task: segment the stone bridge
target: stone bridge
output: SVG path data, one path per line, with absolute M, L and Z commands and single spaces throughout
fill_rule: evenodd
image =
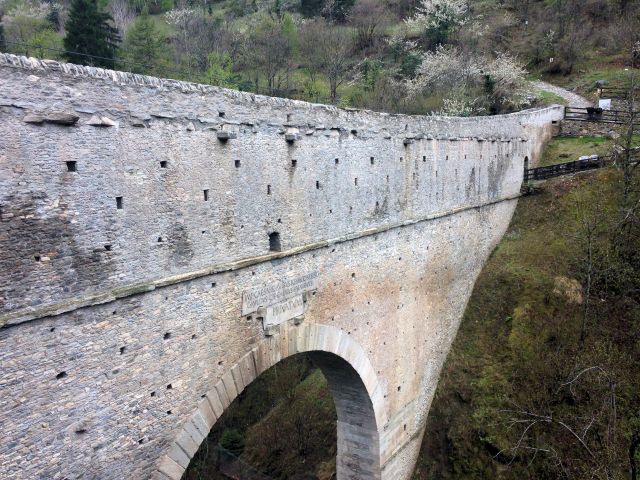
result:
M 507 228 L 519 195 L 525 160 L 534 160 L 562 113 L 560 106 L 486 118 L 417 117 L 342 109 L 130 74 L 0 54 L 0 470 L 5 479 L 179 479 L 198 447 L 227 406 L 256 376 L 286 357 L 308 351 L 330 382 L 338 415 L 337 479 L 409 479 L 417 456 L 438 377 L 479 271 Z

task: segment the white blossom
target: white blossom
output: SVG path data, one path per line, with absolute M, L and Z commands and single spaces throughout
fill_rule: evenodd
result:
M 194 9 L 185 8 L 180 9 L 173 9 L 165 13 L 165 17 L 167 22 L 171 25 L 178 26 L 185 26 L 195 13 Z
M 463 52 L 457 48 L 438 46 L 435 51 L 424 53 L 416 78 L 406 83 L 410 94 L 416 95 L 426 92 L 440 91 L 446 93 L 441 114 L 456 115 L 468 115 L 470 109 L 477 113 L 481 113 L 480 101 L 485 93 L 485 87 L 490 83 L 492 91 L 489 95 L 493 101 L 497 101 L 506 107 L 517 108 L 527 105 L 532 98 L 526 78 L 527 72 L 517 59 L 506 53 L 496 53 L 494 57 L 485 56 Z M 477 97 L 473 98 L 474 91 Z
M 416 12 L 413 17 L 406 20 L 407 25 L 411 28 L 420 31 L 424 31 L 430 29 L 439 28 L 446 25 L 451 26 L 460 26 L 467 22 L 465 16 L 468 10 L 468 6 L 466 0 L 421 0 L 420 4 L 416 8 Z

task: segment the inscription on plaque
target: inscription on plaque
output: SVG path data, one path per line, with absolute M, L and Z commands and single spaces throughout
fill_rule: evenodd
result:
M 242 315 L 247 315 L 256 311 L 261 307 L 272 307 L 298 297 L 301 297 L 303 293 L 317 289 L 319 272 L 312 272 L 298 277 L 276 281 L 266 286 L 250 289 L 243 292 L 242 301 Z
M 304 303 L 302 294 L 293 298 L 266 308 L 264 312 L 263 323 L 264 330 L 272 326 L 278 325 L 292 318 L 301 317 L 304 313 Z

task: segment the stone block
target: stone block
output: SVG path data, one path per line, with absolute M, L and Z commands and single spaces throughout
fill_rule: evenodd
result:
M 172 480 L 180 480 L 185 471 L 186 470 L 173 460 L 167 456 L 164 456 L 161 461 L 158 470 Z

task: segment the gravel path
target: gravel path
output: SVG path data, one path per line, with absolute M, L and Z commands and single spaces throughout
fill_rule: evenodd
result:
M 530 84 L 535 88 L 553 93 L 567 100 L 568 106 L 582 108 L 593 106 L 593 103 L 585 98 L 579 95 L 557 86 L 541 81 L 535 81 Z

